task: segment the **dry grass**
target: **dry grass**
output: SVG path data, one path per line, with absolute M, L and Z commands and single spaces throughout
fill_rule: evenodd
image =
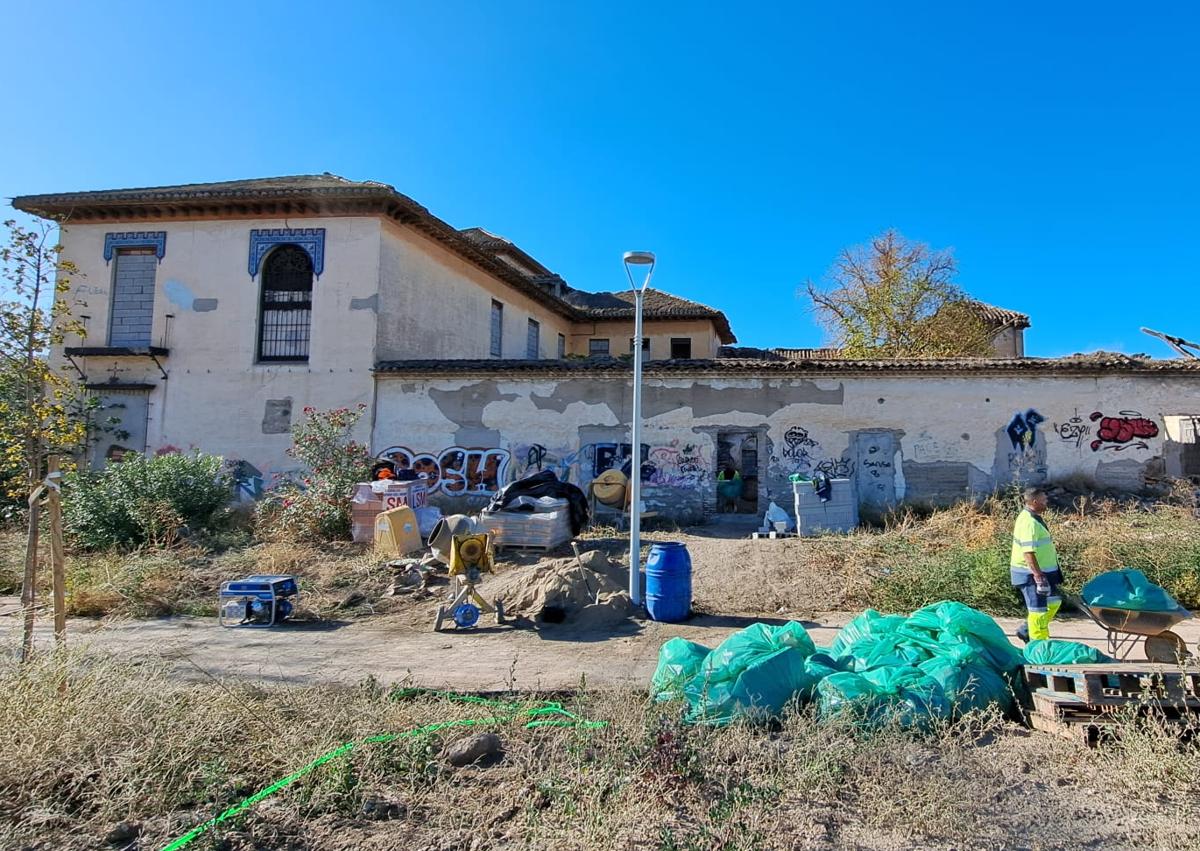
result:
M 300 576 L 305 609 L 321 616 L 330 614 L 354 591 L 376 601 L 389 584 L 390 574 L 383 561 L 369 548 L 344 542 L 322 545 L 284 543 L 257 543 L 219 551 L 192 544 L 159 549 L 147 548 L 131 552 L 68 553 L 67 565 L 67 604 L 70 615 L 154 617 L 179 614 L 215 615 L 217 591 L 221 582 L 256 573 L 280 573 Z M 23 559 L 23 537 L 14 532 L 0 537 L 0 593 L 18 593 Z M 48 576 L 42 571 L 40 593 L 48 593 Z
M 1008 569 L 1014 506 L 995 498 L 981 505 L 963 503 L 922 517 L 910 512 L 896 515 L 881 529 L 784 542 L 773 551 L 747 549 L 745 561 L 751 565 L 763 560 L 762 552 L 773 552 L 750 593 L 758 598 L 748 611 L 774 611 L 772 604 L 789 611 L 856 610 L 869 606 L 903 613 L 943 599 L 955 599 L 994 614 L 1019 614 L 1024 610 L 1010 587 Z M 1090 502 L 1084 510 L 1049 511 L 1048 516 L 1069 588 L 1074 592 L 1096 574 L 1124 566 L 1141 568 L 1151 580 L 1163 585 L 1185 606 L 1200 610 L 1200 526 L 1189 507 L 1164 503 L 1149 507 L 1124 505 L 1111 501 Z M 774 595 L 768 600 L 762 594 L 767 588 Z
M 490 724 L 505 742 L 505 759 L 491 768 L 451 769 L 438 750 L 459 732 L 370 746 L 322 768 L 197 844 L 198 848 L 430 848 L 681 849 L 984 847 L 1195 847 L 1200 785 L 1195 748 L 1151 727 L 1102 752 L 1085 752 L 1066 742 L 983 716 L 921 736 L 887 728 L 864 733 L 845 721 L 818 722 L 809 711 L 796 711 L 773 727 L 694 728 L 682 724 L 675 706 L 646 706 L 643 694 L 578 692 L 566 702 L 584 715 L 610 721 L 604 729 L 524 728 L 519 721 Z M 59 661 L 47 656 L 27 671 L 0 669 L 0 723 L 6 731 L 5 759 L 0 762 L 0 847 L 95 848 L 115 821 L 132 818 L 143 826 L 142 848 L 154 848 L 345 740 L 443 720 L 476 717 L 485 710 L 436 698 L 393 700 L 374 682 L 353 689 L 262 687 L 235 683 L 187 686 L 171 681 L 162 669 L 75 654 Z M 369 799 L 395 804 L 391 820 L 374 822 L 363 816 Z
M 942 599 L 956 599 L 993 614 L 1020 614 L 1023 610 L 1008 581 L 1010 531 L 1015 508 L 1009 501 L 994 498 L 981 505 L 966 503 L 922 515 L 909 511 L 892 516 L 883 528 L 809 539 L 756 543 L 662 530 L 646 532 L 643 543 L 676 538 L 688 541 L 696 574 L 696 599 L 702 611 L 752 613 L 854 611 L 870 606 L 890 611 L 909 611 Z M 307 607 L 327 616 L 351 593 L 364 596 L 371 611 L 388 584 L 388 571 L 369 549 L 349 544 L 245 543 L 222 551 L 193 544 L 168 549 L 71 555 L 68 563 L 69 607 L 76 615 L 122 615 L 213 614 L 218 583 L 252 573 L 291 573 L 300 576 Z M 1047 513 L 1065 569 L 1068 590 L 1077 590 L 1092 575 L 1121 566 L 1137 567 L 1166 588 L 1185 606 L 1200 610 L 1200 529 L 1190 505 L 1164 503 L 1150 506 L 1080 498 L 1074 507 Z M 23 546 L 20 535 L 10 534 L 0 540 L 0 593 L 13 591 L 19 584 Z M 585 548 L 602 548 L 619 561 L 626 559 L 627 537 L 613 530 L 593 528 L 583 536 Z M 529 556 L 512 556 L 518 563 Z

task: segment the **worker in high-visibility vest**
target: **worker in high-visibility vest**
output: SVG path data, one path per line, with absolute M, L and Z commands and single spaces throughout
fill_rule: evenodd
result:
M 1050 638 L 1049 625 L 1061 606 L 1059 591 L 1063 578 L 1050 532 L 1043 516 L 1047 506 L 1047 493 L 1039 487 L 1027 487 L 1024 492 L 1025 507 L 1015 520 L 1010 562 L 1010 581 L 1022 597 L 1028 612 L 1027 623 L 1017 630 L 1018 637 L 1025 641 Z

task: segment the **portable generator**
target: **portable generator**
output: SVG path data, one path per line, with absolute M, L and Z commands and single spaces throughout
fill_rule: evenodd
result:
M 220 586 L 218 608 L 220 626 L 237 626 L 268 627 L 283 622 L 295 611 L 295 606 L 298 601 L 298 585 L 295 575 L 252 575 L 244 579 L 226 581 Z

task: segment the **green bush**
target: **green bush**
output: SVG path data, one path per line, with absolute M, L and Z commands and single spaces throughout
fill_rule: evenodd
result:
M 193 454 L 168 454 L 152 457 L 133 455 L 98 472 L 73 473 L 67 476 L 63 502 L 65 528 L 73 543 L 84 549 L 170 544 L 183 532 L 212 531 L 224 520 L 232 492 L 232 481 L 222 470 L 223 458 L 197 452 Z

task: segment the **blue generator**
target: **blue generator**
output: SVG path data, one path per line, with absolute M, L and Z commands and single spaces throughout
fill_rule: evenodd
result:
M 222 583 L 219 593 L 218 612 L 220 625 L 228 627 L 238 626 L 267 627 L 283 622 L 295 611 L 295 605 L 298 601 L 298 585 L 295 575 L 253 575 L 240 580 L 232 580 Z

